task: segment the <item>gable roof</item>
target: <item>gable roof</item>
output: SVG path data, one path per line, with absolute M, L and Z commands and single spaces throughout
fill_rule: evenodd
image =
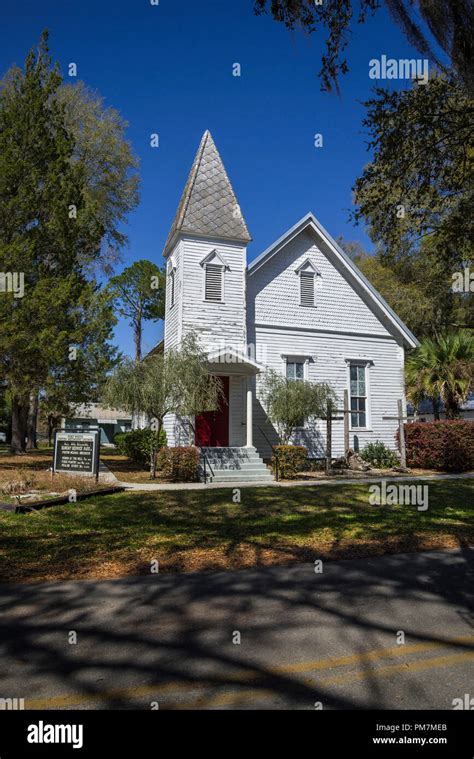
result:
M 234 192 L 221 158 L 208 129 L 203 136 L 189 175 L 162 254 L 166 256 L 177 236 L 181 232 L 207 237 L 249 242 L 251 238 Z
M 264 265 L 287 244 L 298 235 L 307 229 L 311 230 L 326 243 L 349 276 L 358 283 L 366 294 L 368 301 L 373 303 L 382 312 L 398 333 L 410 347 L 419 347 L 419 342 L 413 334 L 374 287 L 311 212 L 305 216 L 261 254 L 248 265 L 248 275 L 253 275 L 260 267 Z

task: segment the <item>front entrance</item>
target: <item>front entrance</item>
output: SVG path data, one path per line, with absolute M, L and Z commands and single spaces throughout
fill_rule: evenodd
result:
M 225 377 L 221 376 L 220 378 L 223 389 L 223 398 L 221 402 L 221 406 L 218 410 L 204 413 L 196 417 L 195 428 L 196 426 L 196 446 L 201 447 L 229 447 L 229 377 Z

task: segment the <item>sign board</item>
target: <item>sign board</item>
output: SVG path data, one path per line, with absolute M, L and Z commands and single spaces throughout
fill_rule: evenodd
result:
M 63 473 L 71 473 L 88 474 L 98 476 L 99 467 L 100 431 L 82 432 L 67 432 L 57 431 L 55 435 L 54 446 L 54 455 L 53 468 L 54 472 Z

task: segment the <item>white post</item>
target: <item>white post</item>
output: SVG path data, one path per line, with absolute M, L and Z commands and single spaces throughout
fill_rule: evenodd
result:
M 250 385 L 250 379 L 247 388 L 247 427 L 247 438 L 246 447 L 253 447 L 253 398 L 252 391 Z

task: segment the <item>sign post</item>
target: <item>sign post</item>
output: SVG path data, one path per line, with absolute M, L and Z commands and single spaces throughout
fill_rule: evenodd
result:
M 100 431 L 76 432 L 56 431 L 54 441 L 54 450 L 53 469 L 55 473 L 66 473 L 87 474 L 95 476 L 98 481 L 99 469 L 100 441 Z

